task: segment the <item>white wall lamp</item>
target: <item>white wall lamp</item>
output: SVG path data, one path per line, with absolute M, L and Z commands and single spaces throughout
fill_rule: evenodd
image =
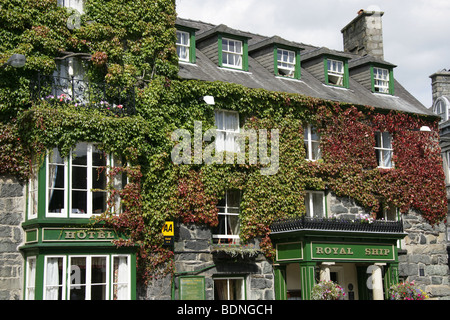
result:
M 209 105 L 215 105 L 215 101 L 213 96 L 203 96 L 202 98 L 205 103 Z

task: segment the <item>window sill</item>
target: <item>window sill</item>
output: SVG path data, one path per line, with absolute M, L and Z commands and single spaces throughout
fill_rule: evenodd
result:
M 186 61 L 183 61 L 179 60 L 178 63 L 182 65 L 186 65 L 198 67 L 199 66 L 195 63 L 190 62 Z
M 280 76 L 275 76 L 275 78 L 283 80 L 298 82 L 303 83 L 305 82 L 300 79 L 293 78 Z
M 329 88 L 341 90 L 348 91 L 352 91 L 353 93 L 353 90 L 351 90 L 348 88 L 347 87 L 334 85 L 326 84 L 323 83 L 322 85 Z
M 224 66 L 222 67 L 217 67 L 218 69 L 223 70 L 234 72 L 244 73 L 245 74 L 252 74 L 251 72 L 236 68 L 228 67 Z

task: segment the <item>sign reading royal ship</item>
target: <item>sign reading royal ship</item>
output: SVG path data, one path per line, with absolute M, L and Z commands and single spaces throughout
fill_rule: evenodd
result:
M 395 249 L 393 245 L 381 244 L 347 243 L 321 243 L 311 242 L 311 256 L 313 260 L 369 260 L 373 261 L 375 260 L 390 261 L 395 260 Z

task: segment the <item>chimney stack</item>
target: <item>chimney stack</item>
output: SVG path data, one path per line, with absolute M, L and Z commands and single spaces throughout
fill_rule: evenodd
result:
M 450 70 L 443 69 L 443 70 L 438 71 L 433 74 L 430 76 L 431 80 L 432 92 L 432 104 L 433 106 L 437 98 L 441 97 L 442 96 L 450 96 Z
M 366 11 L 362 9 L 357 12 L 357 17 L 355 18 L 341 30 L 343 35 L 344 51 L 360 55 L 361 56 L 370 55 L 380 59 L 384 60 L 382 28 L 382 17 L 385 12 L 375 11 Z

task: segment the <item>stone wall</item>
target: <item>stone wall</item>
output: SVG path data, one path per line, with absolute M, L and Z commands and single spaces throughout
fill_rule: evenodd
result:
M 444 69 L 435 73 L 430 76 L 431 80 L 432 92 L 432 102 L 434 103 L 436 99 L 442 96 L 449 95 L 450 95 L 450 71 L 445 69 Z
M 176 226 L 175 233 L 176 237 L 174 246 L 175 260 L 175 278 L 172 280 L 170 276 L 155 281 L 145 288 L 141 287 L 138 293 L 138 299 L 170 299 L 170 291 L 166 290 L 171 287 L 173 281 L 175 299 L 179 300 L 179 277 L 188 275 L 205 277 L 205 294 L 207 300 L 214 300 L 214 277 L 223 276 L 243 276 L 245 280 L 247 299 L 254 300 L 274 300 L 274 279 L 272 265 L 266 260 L 262 254 L 246 259 L 227 257 L 223 258 L 219 255 L 213 252 L 215 247 L 211 242 L 211 229 L 201 226 L 180 224 Z M 253 252 L 259 249 L 259 244 L 255 243 L 251 245 Z
M 17 247 L 23 243 L 23 231 L 20 225 L 24 219 L 25 205 L 25 188 L 13 178 L 1 176 L 0 179 L 0 300 L 21 300 L 23 297 L 23 271 L 24 261 L 22 256 Z
M 399 276 L 409 282 L 414 281 L 420 288 L 428 293 L 432 299 L 450 299 L 450 288 L 448 270 L 448 260 L 446 234 L 446 227 L 445 222 L 435 226 L 431 226 L 418 214 L 413 211 L 406 215 L 403 215 L 404 226 L 404 230 L 407 235 L 404 240 L 404 252 L 399 254 Z

